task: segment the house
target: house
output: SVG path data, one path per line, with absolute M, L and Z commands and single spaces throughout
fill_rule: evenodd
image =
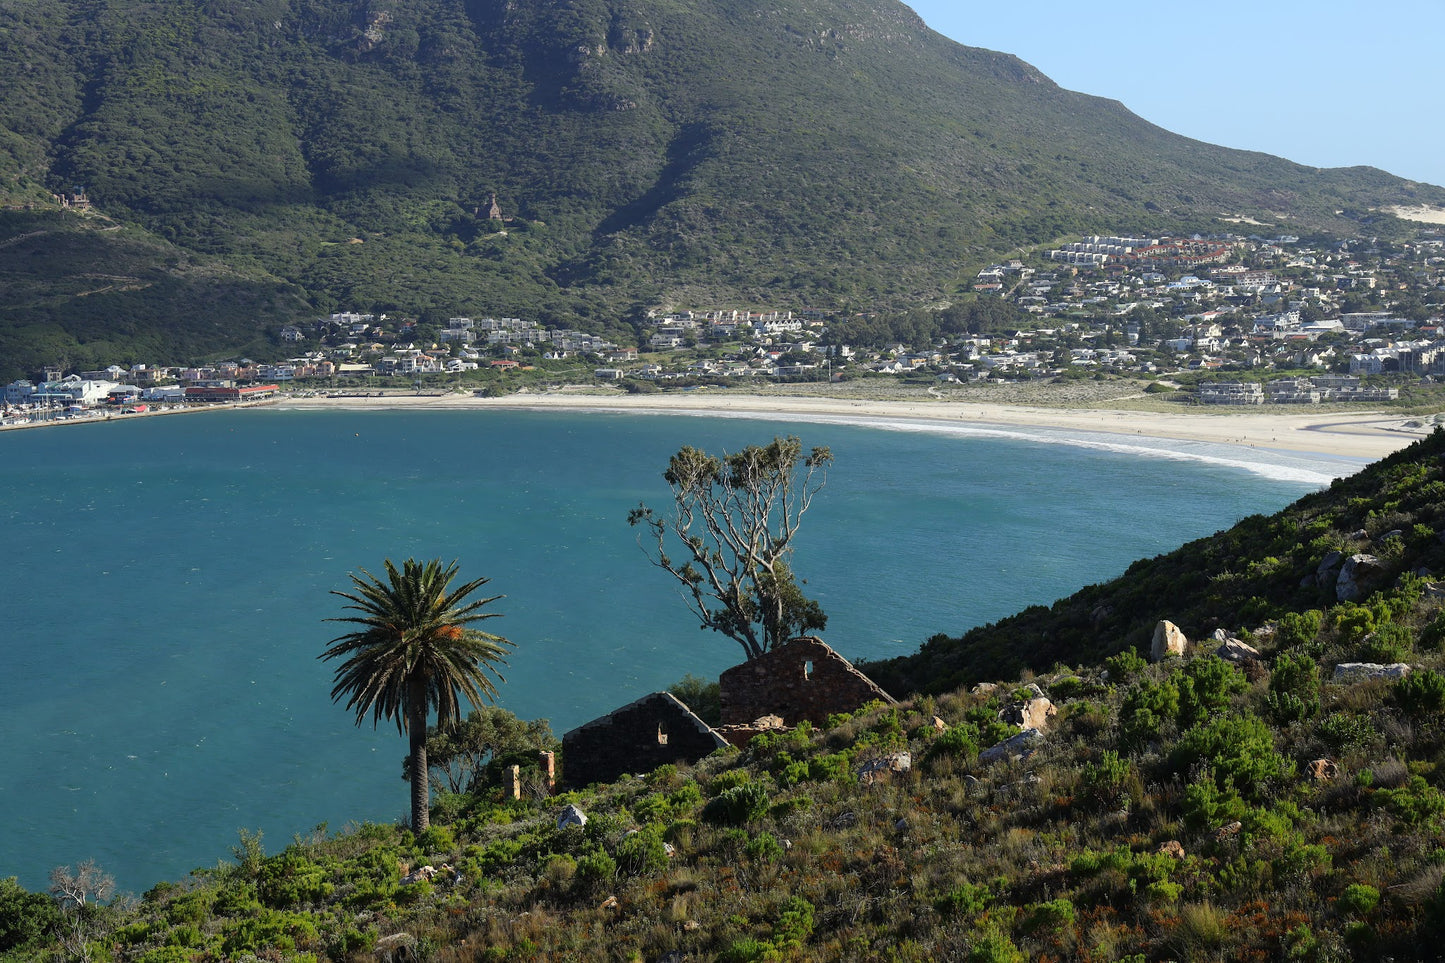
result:
M 578 788 L 599 782 L 612 782 L 625 773 L 647 773 L 665 764 L 691 764 L 727 746 L 727 742 L 672 694 L 664 692 L 655 692 L 568 732 L 563 737 L 563 782 L 566 787 Z
M 891 704 L 896 701 L 819 638 L 806 636 L 791 640 L 758 657 L 724 671 L 719 678 L 723 725 L 748 725 L 765 716 L 779 716 L 785 725 L 792 726 L 803 720 L 823 725 L 831 714 L 855 711 L 868 702 L 876 700 Z

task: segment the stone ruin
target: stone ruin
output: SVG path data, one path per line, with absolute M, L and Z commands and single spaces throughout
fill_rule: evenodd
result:
M 742 747 L 758 732 L 791 728 L 804 720 L 820 726 L 833 714 L 851 712 L 874 700 L 894 705 L 895 700 L 817 637 L 799 637 L 722 673 L 719 679 L 722 725 L 711 729 L 684 704 L 669 693 L 653 693 L 563 735 L 563 783 L 570 788 L 614 780 L 626 773 L 645 773 L 665 764 L 691 764 L 730 743 Z
M 726 741 L 671 693 L 655 692 L 568 732 L 563 737 L 563 781 L 566 786 L 576 788 L 599 782 L 612 782 L 625 773 L 649 772 L 664 764 L 691 764 L 727 745 Z
M 722 720 L 724 726 L 747 726 L 768 715 L 781 716 L 782 724 L 791 728 L 804 719 L 815 725 L 823 725 L 830 715 L 853 711 L 873 700 L 894 704 L 895 700 L 819 638 L 806 636 L 793 639 L 765 654 L 724 671 L 719 678 Z

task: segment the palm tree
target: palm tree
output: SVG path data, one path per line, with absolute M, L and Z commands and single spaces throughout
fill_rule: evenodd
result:
M 488 672 L 505 682 L 496 668 L 513 642 L 471 627 L 471 623 L 499 615 L 479 609 L 503 596 L 463 601 L 489 580 L 482 577 L 452 590 L 449 586 L 458 569 L 456 560 L 445 567 L 438 559 L 423 564 L 408 558 L 400 570 L 387 558 L 385 583 L 363 569 L 360 576 L 351 574 L 355 592 L 331 591 L 352 603 L 344 607 L 359 614 L 325 620 L 350 623 L 360 627 L 333 640 L 319 659 L 346 658 L 336 671 L 331 697 L 335 703 L 347 696 L 346 709 L 355 710 L 358 727 L 371 715 L 374 729 L 383 717 L 394 720 L 400 732 L 410 737 L 409 773 L 413 832 L 420 833 L 429 826 L 428 765 L 426 751 L 427 719 L 432 706 L 436 708 L 439 727 L 461 720 L 460 694 L 475 707 L 498 694 Z

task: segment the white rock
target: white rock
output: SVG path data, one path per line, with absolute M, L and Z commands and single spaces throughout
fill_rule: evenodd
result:
M 1411 667 L 1404 663 L 1383 664 L 1373 663 L 1341 663 L 1336 665 L 1333 676 L 1333 681 L 1354 683 L 1374 679 L 1401 679 L 1410 673 Z
M 1161 620 L 1156 626 L 1153 636 L 1151 648 L 1151 661 L 1156 663 L 1171 657 L 1183 657 L 1188 644 L 1188 639 L 1180 629 L 1173 623 L 1167 620 Z

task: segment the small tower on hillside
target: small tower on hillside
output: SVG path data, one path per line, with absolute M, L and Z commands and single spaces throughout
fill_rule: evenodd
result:
M 504 219 L 502 212 L 498 204 L 496 193 L 491 193 L 489 211 L 487 216 L 489 220 L 495 220 L 500 221 Z

